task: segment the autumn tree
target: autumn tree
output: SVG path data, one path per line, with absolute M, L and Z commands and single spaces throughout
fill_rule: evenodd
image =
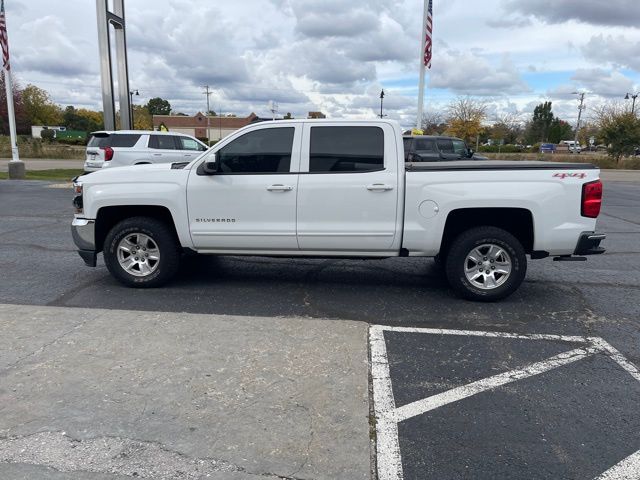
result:
M 90 132 L 103 129 L 104 128 L 103 121 L 102 113 L 86 109 L 77 109 L 73 106 L 69 106 L 64 110 L 63 117 L 63 122 L 67 129 Z
M 133 118 L 134 124 L 133 128 L 136 130 L 153 130 L 153 126 L 152 117 L 148 110 L 143 106 L 139 105 L 135 105 L 132 107 L 133 111 Z
M 466 97 L 458 97 L 447 106 L 447 134 L 461 138 L 468 142 L 475 141 L 476 137 L 482 132 L 482 123 L 486 116 L 486 106 L 483 102 L 468 96 Z
M 61 125 L 63 118 L 62 109 L 52 101 L 48 93 L 44 90 L 34 85 L 29 84 L 22 92 L 22 100 L 26 114 L 31 125 L 39 125 L 48 126 Z
M 640 143 L 640 119 L 627 108 L 617 103 L 613 103 L 598 107 L 593 111 L 593 115 L 600 129 L 600 133 L 604 143 L 608 145 L 608 152 L 618 163 L 622 157 L 632 155 Z
M 166 100 L 159 97 L 156 97 L 149 100 L 145 107 L 150 115 L 169 115 L 171 112 L 171 107 L 170 102 Z
M 18 83 L 14 79 L 13 84 L 13 90 L 14 106 L 16 125 L 16 130 L 17 134 L 30 134 L 30 126 L 27 114 L 24 107 L 22 96 L 22 91 Z M 6 93 L 4 74 L 0 78 L 0 133 L 4 135 L 9 135 L 8 109 L 7 108 Z

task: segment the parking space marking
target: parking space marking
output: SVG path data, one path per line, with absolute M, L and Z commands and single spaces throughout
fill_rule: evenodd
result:
M 540 374 L 581 359 L 600 350 L 593 348 L 578 348 L 552 357 L 543 361 L 531 364 L 523 368 L 509 371 L 473 382 L 469 384 L 454 388 L 418 401 L 396 408 L 395 413 L 395 421 L 400 422 L 443 406 L 503 385 Z
M 640 449 L 639 451 L 631 455 L 617 464 L 616 465 L 599 476 L 594 480 L 627 480 L 640 478 Z
M 585 358 L 593 354 L 604 354 L 613 360 L 628 373 L 640 382 L 640 370 L 625 358 L 621 353 L 602 338 L 543 334 L 519 334 L 500 332 L 386 326 L 376 325 L 370 327 L 371 370 L 377 439 L 377 467 L 379 480 L 403 480 L 403 472 L 398 431 L 398 423 L 448 404 L 509 383 L 540 374 Z M 583 344 L 583 348 L 577 348 L 551 357 L 543 361 L 476 381 L 411 403 L 400 407 L 396 407 L 392 386 L 386 344 L 384 336 L 385 331 L 439 335 L 472 336 L 478 337 L 538 340 L 547 340 Z M 633 478 L 640 478 L 640 450 L 620 462 L 599 476 L 594 480 L 619 480 Z

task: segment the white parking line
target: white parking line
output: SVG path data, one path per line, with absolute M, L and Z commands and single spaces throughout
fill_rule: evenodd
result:
M 559 354 L 546 360 L 529 365 L 523 368 L 506 372 L 461 386 L 403 406 L 395 409 L 395 421 L 400 422 L 443 406 L 498 387 L 513 382 L 540 374 L 559 367 L 582 359 L 591 354 L 600 351 L 594 348 L 581 348 Z
M 595 480 L 631 480 L 640 478 L 640 450 L 620 462 L 596 478 Z
M 622 354 L 602 338 L 540 334 L 518 334 L 497 332 L 383 326 L 370 326 L 371 366 L 377 439 L 377 467 L 379 480 L 403 480 L 403 472 L 398 433 L 398 423 L 448 404 L 509 383 L 543 373 L 598 353 L 607 355 L 637 380 L 640 381 L 640 370 L 626 359 Z M 384 336 L 385 331 L 439 335 L 470 336 L 492 338 L 546 340 L 584 344 L 583 348 L 574 349 L 551 357 L 543 361 L 473 382 L 400 407 L 396 407 L 392 389 L 386 344 Z M 600 475 L 596 480 L 616 480 L 640 478 L 640 450 Z

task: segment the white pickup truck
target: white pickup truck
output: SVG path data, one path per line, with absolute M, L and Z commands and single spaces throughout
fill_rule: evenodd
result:
M 451 286 L 460 296 L 477 300 L 500 300 L 515 291 L 525 278 L 528 254 L 532 260 L 552 256 L 559 260 L 585 260 L 584 255 L 604 253 L 600 243 L 606 236 L 594 232 L 603 194 L 598 169 L 591 165 L 543 162 L 457 161 L 405 164 L 401 127 L 394 121 L 291 120 L 253 124 L 234 133 L 191 162 L 114 168 L 84 175 L 75 179 L 73 238 L 86 265 L 95 266 L 97 254 L 102 251 L 107 269 L 123 284 L 136 287 L 162 286 L 177 273 L 182 255 L 190 251 L 198 254 L 369 258 L 392 257 L 435 257 L 442 265 Z

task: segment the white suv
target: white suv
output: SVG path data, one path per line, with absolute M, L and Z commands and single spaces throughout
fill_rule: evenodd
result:
M 170 132 L 124 130 L 122 131 L 103 131 L 93 132 L 86 149 L 86 157 L 83 169 L 87 172 L 92 172 L 107 167 L 124 166 L 155 163 L 167 163 L 185 161 L 189 162 L 208 149 L 206 145 L 193 137 L 185 134 Z

